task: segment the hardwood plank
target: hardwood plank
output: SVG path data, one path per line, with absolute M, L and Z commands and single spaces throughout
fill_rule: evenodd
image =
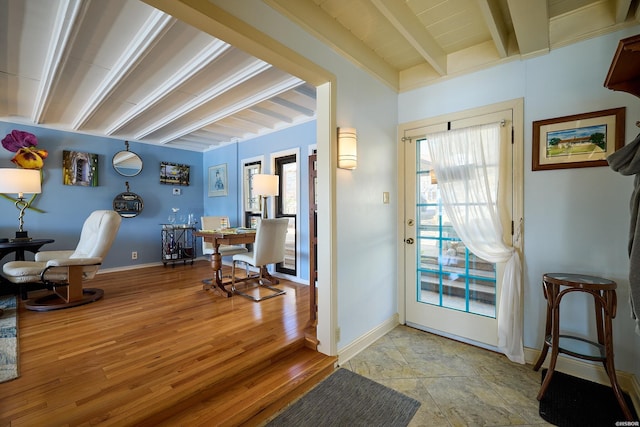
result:
M 91 304 L 58 311 L 34 312 L 19 308 L 20 378 L 0 385 L 0 425 L 156 425 L 166 419 L 203 420 L 217 425 L 216 418 L 227 419 L 229 414 L 213 410 L 208 403 L 223 391 L 242 390 L 248 395 L 238 394 L 237 400 L 228 396 L 214 405 L 241 414 L 233 419 L 249 418 L 269 407 L 283 406 L 286 402 L 275 403 L 257 399 L 275 388 L 272 398 L 281 399 L 294 395 L 283 382 L 294 388 L 306 377 L 316 381 L 332 369 L 333 359 L 315 352 L 304 356 L 304 329 L 309 320 L 308 305 L 308 287 L 283 280 L 279 286 L 287 291 L 286 295 L 256 303 L 241 297 L 226 298 L 212 291 L 203 290 L 201 280 L 211 275 L 209 263 L 204 261 L 185 266 L 165 267 L 161 266 L 98 275 L 89 286 L 105 289 L 105 299 Z M 45 291 L 31 292 L 31 297 Z M 247 405 L 240 411 L 238 405 Z

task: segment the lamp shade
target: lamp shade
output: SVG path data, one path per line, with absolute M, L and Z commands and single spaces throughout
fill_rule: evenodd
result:
M 338 167 L 344 169 L 356 169 L 357 165 L 357 133 L 355 128 L 338 128 Z
M 37 194 L 41 193 L 41 174 L 39 170 L 31 169 L 5 168 L 0 168 L 0 193 L 18 194 L 25 193 Z
M 252 187 L 254 195 L 265 196 L 279 196 L 279 175 L 261 174 L 254 174 L 252 180 Z

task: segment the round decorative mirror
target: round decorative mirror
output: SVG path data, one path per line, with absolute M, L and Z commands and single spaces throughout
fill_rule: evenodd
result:
M 142 198 L 135 193 L 129 191 L 129 183 L 126 181 L 126 187 L 127 191 L 119 194 L 113 199 L 113 210 L 117 212 L 121 216 L 125 218 L 129 218 L 137 216 L 143 209 L 144 205 Z
M 112 163 L 114 170 L 122 176 L 131 177 L 138 175 L 142 171 L 143 165 L 142 159 L 134 152 L 129 151 L 129 145 L 128 141 L 125 141 L 126 150 L 120 151 L 113 156 Z

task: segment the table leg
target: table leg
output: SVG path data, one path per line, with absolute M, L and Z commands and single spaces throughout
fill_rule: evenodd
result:
M 225 288 L 222 279 L 222 257 L 218 250 L 219 245 L 216 243 L 214 251 L 211 258 L 211 265 L 213 270 L 214 276 L 213 281 L 216 287 L 221 290 L 226 297 L 231 297 L 233 293 Z

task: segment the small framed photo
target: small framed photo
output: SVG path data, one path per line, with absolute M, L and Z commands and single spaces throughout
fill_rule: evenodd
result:
M 227 164 L 220 164 L 222 165 L 212 166 L 208 168 L 208 197 L 226 196 L 228 194 L 227 185 Z
M 63 185 L 75 186 L 98 187 L 98 154 L 83 152 L 63 150 Z
M 606 157 L 624 146 L 625 130 L 625 107 L 617 108 L 543 120 L 533 122 L 532 147 L 532 171 L 542 170 L 607 166 Z
M 189 186 L 190 178 L 190 166 L 186 165 L 165 162 L 161 162 L 160 167 L 160 184 L 178 185 Z

